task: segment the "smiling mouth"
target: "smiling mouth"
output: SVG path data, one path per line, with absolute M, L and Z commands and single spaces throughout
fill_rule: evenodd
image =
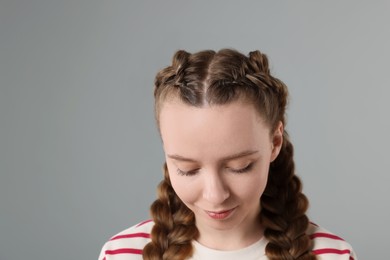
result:
M 231 216 L 234 211 L 235 211 L 236 207 L 228 210 L 218 211 L 205 211 L 210 218 L 221 220 L 226 219 L 230 216 Z

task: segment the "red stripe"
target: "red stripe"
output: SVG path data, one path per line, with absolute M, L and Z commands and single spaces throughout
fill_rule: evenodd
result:
M 321 237 L 325 238 L 329 238 L 337 240 L 341 240 L 344 241 L 343 239 L 335 235 L 327 233 L 319 233 L 321 232 L 312 234 L 309 236 L 311 239 Z
M 110 241 L 119 239 L 130 238 L 150 238 L 150 234 L 146 233 L 134 233 L 130 234 L 120 235 L 114 237 L 110 239 Z
M 142 226 L 143 225 L 152 221 L 153 220 L 148 220 L 144 221 L 136 225 L 136 227 Z
M 128 248 L 120 248 L 122 249 L 110 250 L 106 250 L 105 253 L 106 255 L 110 255 L 125 254 L 136 254 L 140 255 L 142 254 L 142 250 L 138 249 Z
M 325 248 L 323 249 L 319 249 L 311 251 L 316 255 L 325 254 L 349 254 L 352 252 L 349 249 L 341 250 L 330 248 Z

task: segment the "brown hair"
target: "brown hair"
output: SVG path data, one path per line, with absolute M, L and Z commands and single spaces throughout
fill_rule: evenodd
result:
M 165 68 L 158 73 L 155 79 L 155 116 L 158 124 L 161 105 L 169 98 L 179 97 L 183 103 L 193 106 L 201 107 L 206 104 L 223 105 L 239 99 L 247 101 L 253 104 L 273 131 L 281 121 L 285 125 L 285 112 L 288 96 L 287 88 L 282 82 L 270 74 L 267 56 L 258 51 L 250 52 L 248 57 L 232 49 L 224 49 L 217 52 L 209 50 L 191 54 L 181 50 L 174 55 L 172 65 Z M 293 146 L 289 140 L 287 132 L 284 131 L 282 148 L 277 158 L 271 163 L 267 185 L 260 199 L 261 209 L 259 220 L 264 228 L 264 235 L 269 241 L 266 247 L 266 254 L 269 259 L 316 259 L 311 252 L 312 242 L 306 232 L 309 222 L 305 213 L 308 207 L 308 200 L 302 192 L 301 182 L 295 174 L 293 155 Z M 192 240 L 198 238 L 198 231 L 195 225 L 195 216 L 180 200 L 173 189 L 169 179 L 167 167 L 165 163 L 164 168 L 164 180 L 159 184 L 157 200 L 151 205 L 151 214 L 155 223 L 151 235 L 151 242 L 146 245 L 143 251 L 144 259 L 158 259 L 181 260 L 188 258 L 193 253 Z

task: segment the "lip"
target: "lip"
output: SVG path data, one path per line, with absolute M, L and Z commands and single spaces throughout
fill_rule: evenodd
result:
M 226 210 L 216 211 L 209 211 L 205 210 L 205 211 L 209 217 L 214 218 L 212 219 L 222 220 L 226 219 L 232 215 L 236 208 L 236 207 Z

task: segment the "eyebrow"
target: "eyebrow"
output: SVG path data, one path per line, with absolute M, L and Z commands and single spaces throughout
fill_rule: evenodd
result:
M 227 156 L 221 159 L 221 161 L 226 161 L 236 159 L 254 154 L 258 152 L 257 150 L 249 150 L 247 151 L 239 152 L 239 153 Z M 180 155 L 174 154 L 168 154 L 167 156 L 172 159 L 180 161 L 189 162 L 196 162 L 196 160 L 189 158 L 184 157 Z

